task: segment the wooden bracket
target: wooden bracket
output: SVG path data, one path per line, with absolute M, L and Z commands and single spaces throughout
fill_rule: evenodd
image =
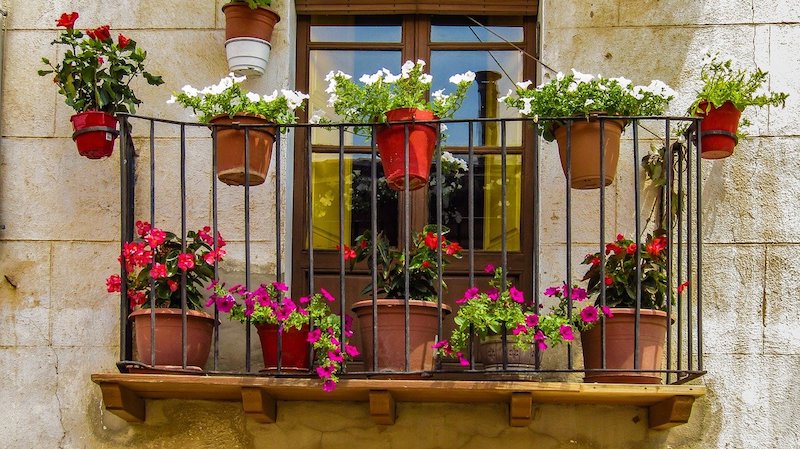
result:
M 100 385 L 104 403 L 107 410 L 128 422 L 135 423 L 140 423 L 145 421 L 145 403 L 143 399 L 127 388 L 119 384 L 113 383 L 102 383 Z
M 695 396 L 673 396 L 649 407 L 649 428 L 657 430 L 663 430 L 683 424 L 687 423 L 690 417 Z
M 510 426 L 515 427 L 527 427 L 530 423 L 532 415 L 532 394 L 527 392 L 513 392 L 510 399 L 509 408 Z
M 241 387 L 241 393 L 243 408 L 246 415 L 252 417 L 256 422 L 263 423 L 275 423 L 277 418 L 277 404 L 276 400 L 261 388 L 253 387 Z
M 394 424 L 396 417 L 396 403 L 394 398 L 390 392 L 385 390 L 371 390 L 369 393 L 370 413 L 375 423 L 382 425 L 390 425 Z

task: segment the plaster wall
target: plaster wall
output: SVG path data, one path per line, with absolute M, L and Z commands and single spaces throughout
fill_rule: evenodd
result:
M 681 94 L 670 112 L 680 115 L 692 100 L 704 48 L 720 50 L 771 72 L 770 88 L 791 93 L 786 109 L 748 110 L 754 125 L 731 159 L 703 163 L 704 269 L 704 355 L 708 395 L 696 404 L 690 424 L 668 431 L 649 431 L 644 409 L 588 406 L 535 406 L 534 419 L 528 428 L 508 428 L 506 410 L 497 405 L 399 404 L 397 424 L 387 427 L 373 426 L 364 403 L 281 403 L 277 425 L 263 425 L 246 420 L 239 405 L 213 402 L 149 401 L 147 424 L 132 426 L 103 410 L 99 389 L 88 380 L 91 372 L 114 371 L 118 353 L 118 309 L 116 297 L 105 292 L 104 278 L 116 269 L 119 219 L 119 152 L 104 161 L 91 161 L 76 156 L 68 120 L 71 113 L 48 78 L 35 76 L 42 55 L 54 60 L 60 55 L 48 44 L 57 34 L 53 20 L 63 11 L 80 11 L 79 27 L 91 27 L 110 22 L 114 30 L 135 38 L 148 52 L 148 68 L 164 76 L 166 84 L 157 88 L 138 83 L 142 115 L 187 120 L 189 112 L 164 103 L 170 92 L 186 84 L 205 87 L 225 74 L 223 1 L 5 0 L 8 11 L 0 121 L 0 356 L 0 441 L 9 448 L 307 447 L 311 448 L 382 447 L 701 448 L 800 447 L 800 420 L 793 407 L 800 397 L 794 375 L 800 368 L 799 314 L 800 260 L 794 256 L 800 249 L 800 183 L 796 153 L 800 140 L 800 127 L 794 119 L 800 107 L 800 58 L 795 44 L 800 36 L 800 5 L 791 0 L 660 1 L 656 0 L 543 0 L 543 61 L 558 70 L 623 75 L 638 83 L 661 78 Z M 292 87 L 294 76 L 295 15 L 291 0 L 277 0 L 275 7 L 283 18 L 276 29 L 268 74 L 246 82 L 249 89 L 260 92 Z M 188 226 L 196 229 L 211 222 L 210 145 L 204 128 L 189 129 Z M 173 228 L 179 223 L 177 162 L 179 143 L 176 128 L 158 128 L 157 192 L 158 224 Z M 563 185 L 550 183 L 542 211 L 545 267 L 543 283 L 563 279 Z M 243 272 L 241 190 L 220 190 L 222 233 L 233 242 L 224 273 L 236 277 Z M 609 190 L 608 237 L 632 230 L 632 164 L 621 164 L 615 187 Z M 266 280 L 275 275 L 275 222 L 263 219 L 253 228 L 255 280 Z M 591 249 L 596 243 L 596 200 L 579 192 L 575 200 L 575 245 Z M 544 146 L 542 156 L 543 176 L 562 179 L 554 148 Z M 137 210 L 147 214 L 149 204 L 148 173 L 138 170 Z M 253 196 L 253 216 L 269 216 L 277 206 L 273 194 Z M 140 167 L 150 166 L 145 143 L 148 127 L 134 123 Z M 226 325 L 223 340 L 233 339 L 238 329 Z M 235 358 L 223 362 L 232 367 L 241 363 Z M 289 172 L 284 153 L 282 173 Z M 286 190 L 279 206 L 286 208 Z M 274 183 L 274 168 L 266 185 Z

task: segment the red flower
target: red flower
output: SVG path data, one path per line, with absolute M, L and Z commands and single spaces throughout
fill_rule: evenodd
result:
M 428 232 L 425 237 L 425 241 L 424 242 L 426 246 L 433 250 L 437 249 L 438 242 L 439 240 L 434 233 L 430 232 Z
M 103 64 L 105 62 L 103 58 L 101 57 L 97 57 L 97 60 L 99 64 Z
M 632 255 L 636 253 L 637 247 L 636 243 L 631 243 L 627 248 L 627 253 L 628 255 Z
M 167 280 L 167 283 L 169 288 L 171 292 L 175 292 L 179 288 L 179 284 L 177 282 L 170 279 L 171 280 Z
M 646 249 L 649 254 L 654 257 L 658 257 L 663 250 L 667 248 L 667 239 L 665 236 L 661 236 L 654 239 L 649 243 L 647 244 Z
M 110 25 L 104 25 L 97 28 L 89 30 L 86 32 L 89 37 L 100 41 L 106 41 L 111 39 L 110 30 Z
M 610 276 L 606 276 L 604 280 L 605 284 L 605 285 L 609 286 L 613 284 L 614 282 L 613 278 Z
M 108 293 L 113 293 L 121 291 L 121 278 L 118 274 L 114 274 L 109 277 L 106 281 L 107 289 Z
M 65 13 L 62 13 L 61 17 L 56 21 L 56 25 L 61 27 L 62 26 L 68 29 L 73 29 L 75 23 L 79 16 L 78 12 L 73 12 L 69 14 Z
M 356 259 L 357 255 L 354 249 L 346 245 L 344 245 L 344 261 L 348 261 L 352 259 Z M 340 251 L 340 245 L 336 245 L 336 249 Z
M 154 249 L 165 242 L 166 238 L 166 234 L 163 230 L 156 228 L 152 228 L 145 237 L 145 241 L 146 240 L 151 249 Z
M 154 263 L 150 271 L 150 276 L 154 279 L 158 279 L 162 278 L 167 277 L 167 270 L 165 265 L 158 263 Z
M 362 239 L 360 243 L 360 248 L 363 249 L 367 249 L 368 245 L 368 243 L 366 239 Z
M 145 303 L 146 299 L 145 293 L 140 291 L 128 290 L 128 295 L 130 302 L 130 306 L 132 309 Z
M 421 267 L 424 269 L 430 268 L 431 264 L 429 261 L 426 260 L 422 262 Z
M 591 261 L 592 266 L 596 266 L 600 264 L 601 260 L 599 257 L 593 257 Z
M 625 239 L 624 238 L 623 234 L 619 233 L 621 234 L 617 234 L 617 241 L 621 241 Z
M 449 255 L 455 255 L 459 253 L 462 249 L 459 244 L 458 242 L 452 242 L 447 246 L 446 250 L 446 254 Z
M 690 282 L 688 280 L 684 282 L 677 287 L 677 292 L 678 294 L 682 294 L 686 288 L 687 287 L 689 286 Z
M 606 255 L 610 254 L 612 251 L 616 254 L 618 254 L 622 252 L 622 248 L 618 245 L 615 243 L 607 243 L 605 251 Z
M 136 220 L 135 225 L 137 229 L 137 234 L 141 237 L 145 237 L 150 230 L 152 225 L 148 222 L 144 221 L 137 221 Z
M 207 264 L 212 265 L 216 259 L 216 261 L 221 261 L 226 254 L 226 250 L 220 247 L 217 251 L 213 250 L 208 253 L 204 256 L 203 255 L 204 260 Z
M 118 36 L 118 41 L 120 49 L 124 49 L 130 43 L 130 39 L 126 37 L 120 33 Z
M 182 253 L 178 255 L 178 261 L 177 266 L 184 271 L 187 271 L 194 268 L 195 264 L 194 255 L 190 253 Z

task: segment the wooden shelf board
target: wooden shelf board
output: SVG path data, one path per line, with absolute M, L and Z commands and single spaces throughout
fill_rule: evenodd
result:
M 377 423 L 386 424 L 394 421 L 393 402 L 487 403 L 500 402 L 511 404 L 511 425 L 526 425 L 525 404 L 595 404 L 641 406 L 650 408 L 650 416 L 658 421 L 656 428 L 667 428 L 687 421 L 694 399 L 704 395 L 706 390 L 703 385 L 664 385 L 596 384 L 551 382 L 489 381 L 465 380 L 430 380 L 342 379 L 335 391 L 328 393 L 322 391 L 320 381 L 312 379 L 271 377 L 97 373 L 90 377 L 101 387 L 108 410 L 130 421 L 139 422 L 144 418 L 136 399 L 172 399 L 237 401 L 245 403 L 245 411 L 260 422 L 269 422 L 274 413 L 270 408 L 275 401 L 354 401 L 372 403 Z

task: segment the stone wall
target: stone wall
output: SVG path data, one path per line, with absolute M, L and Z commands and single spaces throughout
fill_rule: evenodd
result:
M 213 402 L 150 401 L 147 424 L 133 426 L 104 411 L 98 387 L 88 380 L 91 372 L 114 371 L 118 353 L 118 308 L 115 296 L 105 293 L 104 278 L 116 269 L 119 219 L 119 153 L 99 162 L 76 157 L 68 119 L 71 113 L 48 78 L 35 76 L 42 55 L 56 60 L 54 19 L 63 11 L 78 10 L 80 28 L 109 23 L 148 50 L 149 69 L 164 76 L 166 85 L 156 88 L 140 83 L 135 87 L 144 101 L 140 114 L 189 120 L 188 112 L 163 102 L 181 85 L 207 86 L 226 73 L 220 8 L 224 1 L 5 0 L 8 11 L 0 123 L 0 362 L 0 399 L 0 436 L 5 447 L 310 447 L 392 447 L 703 448 L 800 447 L 800 419 L 794 411 L 799 392 L 793 378 L 800 368 L 800 333 L 794 325 L 800 317 L 798 303 L 800 238 L 796 149 L 800 127 L 794 118 L 800 96 L 800 58 L 795 45 L 800 35 L 800 5 L 791 0 L 660 1 L 656 0 L 543 0 L 543 61 L 557 69 L 625 76 L 640 84 L 658 77 L 682 93 L 671 112 L 683 113 L 694 91 L 704 48 L 719 50 L 770 71 L 770 88 L 791 93 L 787 108 L 747 111 L 754 125 L 731 159 L 703 163 L 704 267 L 704 355 L 708 395 L 696 404 L 690 424 L 665 432 L 649 431 L 644 409 L 620 407 L 535 406 L 533 423 L 527 428 L 508 428 L 506 412 L 501 405 L 399 404 L 397 424 L 388 428 L 372 425 L 365 403 L 281 403 L 277 425 L 262 425 L 245 419 L 239 405 Z M 295 15 L 290 1 L 276 0 L 282 19 L 273 38 L 273 52 L 267 76 L 248 82 L 248 89 L 264 92 L 293 85 Z M 189 228 L 196 228 L 211 222 L 207 140 L 201 130 L 190 130 Z M 175 224 L 179 216 L 171 206 L 179 200 L 175 166 L 179 139 L 174 129 L 159 130 L 158 190 L 160 223 Z M 264 222 L 254 231 L 257 277 L 274 276 L 274 223 Z M 631 231 L 629 191 L 619 187 L 609 219 L 609 234 Z M 241 230 L 234 222 L 226 231 L 233 247 L 225 271 L 242 273 Z M 138 171 L 137 209 L 145 214 L 149 204 L 148 173 Z M 557 231 L 563 223 L 558 202 L 542 210 L 548 229 Z M 546 242 L 555 267 L 562 265 L 563 241 L 553 232 Z M 595 222 L 576 231 L 576 244 L 595 245 Z M 240 212 L 238 199 L 223 193 L 220 200 L 231 217 Z M 274 210 L 274 198 L 256 197 L 254 211 Z M 634 169 L 621 167 L 616 185 L 625 186 Z M 561 278 L 554 269 L 543 273 L 545 282 Z M 542 159 L 559 176 L 555 156 Z M 146 168 L 149 156 L 144 150 L 137 163 Z M 147 134 L 142 124 L 133 131 L 140 138 Z M 590 200 L 577 197 L 576 210 Z

